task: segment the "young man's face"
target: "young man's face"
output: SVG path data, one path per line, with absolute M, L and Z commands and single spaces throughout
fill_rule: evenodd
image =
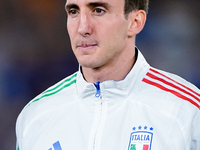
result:
M 127 38 L 128 22 L 124 15 L 124 0 L 67 0 L 66 9 L 68 13 L 67 26 L 69 34 L 71 41 L 72 48 L 76 57 L 77 57 L 79 64 L 84 67 L 91 68 L 97 68 L 109 65 L 113 65 L 114 62 L 119 61 L 119 56 L 124 49 L 127 45 Z

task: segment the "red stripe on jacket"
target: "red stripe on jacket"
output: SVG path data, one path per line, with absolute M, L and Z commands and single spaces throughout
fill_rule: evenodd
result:
M 176 96 L 189 102 L 194 105 L 199 109 L 200 109 L 200 105 L 197 103 L 192 99 L 187 97 L 180 93 L 182 92 L 188 95 L 189 96 L 193 97 L 195 99 L 199 102 L 200 102 L 200 98 L 199 98 L 196 96 L 197 95 L 199 96 L 200 96 L 200 94 L 199 94 L 193 90 L 178 82 L 157 71 L 153 69 L 150 69 L 150 71 L 151 71 L 162 76 L 163 77 L 164 77 L 169 80 L 181 86 L 181 87 L 178 86 L 170 82 L 165 80 L 165 79 L 152 74 L 152 73 L 149 72 L 145 75 L 147 76 L 154 80 L 155 80 L 159 81 L 163 83 L 167 86 L 169 86 L 181 92 L 178 92 L 169 88 L 165 87 L 165 86 L 155 82 L 148 79 L 144 78 L 142 81 L 146 83 L 154 86 L 163 90 L 171 93 Z M 186 88 L 188 90 L 185 90 Z M 185 89 L 183 89 L 184 87 Z M 194 94 L 195 94 L 197 94 L 195 95 Z

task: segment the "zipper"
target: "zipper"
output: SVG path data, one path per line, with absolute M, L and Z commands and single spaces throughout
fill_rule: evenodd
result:
M 89 141 L 88 150 L 100 150 L 101 145 L 101 141 L 103 130 L 105 124 L 107 113 L 107 102 L 104 101 L 102 96 L 101 94 L 100 83 L 99 81 L 95 83 L 94 84 L 96 88 L 96 92 L 94 96 L 96 97 L 95 102 L 95 106 L 94 111 L 95 109 L 94 117 L 94 121 L 92 127 Z
M 99 103 L 95 106 L 97 106 L 96 111 L 97 109 L 97 114 L 99 114 L 95 117 L 99 118 L 97 120 L 96 128 L 94 133 L 93 146 L 93 150 L 96 150 L 97 146 L 96 147 L 97 137 L 98 131 L 101 123 L 102 117 L 102 97 L 100 97 L 101 93 L 100 86 L 100 82 L 98 81 L 97 80 L 96 84 L 94 84 L 96 88 L 96 92 L 95 97 L 98 98 L 99 98 L 100 102 L 97 102 Z
M 102 102 L 98 105 L 100 106 L 96 106 L 100 108 L 96 109 L 100 111 L 97 113 L 99 113 L 97 118 L 98 122 L 97 121 L 95 132 L 94 130 L 93 144 L 93 150 L 96 150 L 98 148 L 97 143 L 98 142 L 99 142 L 98 138 L 97 137 L 99 130 L 102 120 Z
M 100 97 L 101 93 L 100 88 L 100 82 L 98 80 L 95 85 L 95 82 L 94 84 L 96 88 L 96 92 L 95 97 L 98 97 L 96 98 Z

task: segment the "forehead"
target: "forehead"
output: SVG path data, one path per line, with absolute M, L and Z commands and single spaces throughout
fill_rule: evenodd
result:
M 106 3 L 112 6 L 116 6 L 114 5 L 119 6 L 120 6 L 120 5 L 124 7 L 124 1 L 126 0 L 66 0 L 66 5 L 69 4 L 83 5 L 87 5 L 91 3 Z

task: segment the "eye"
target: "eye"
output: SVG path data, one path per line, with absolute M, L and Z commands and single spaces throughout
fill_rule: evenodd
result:
M 105 14 L 106 11 L 104 9 L 100 8 L 95 8 L 93 13 L 96 15 L 100 15 L 98 16 Z
M 76 16 L 78 13 L 79 12 L 75 9 L 71 9 L 68 11 L 68 15 L 70 15 L 72 17 L 76 17 Z

